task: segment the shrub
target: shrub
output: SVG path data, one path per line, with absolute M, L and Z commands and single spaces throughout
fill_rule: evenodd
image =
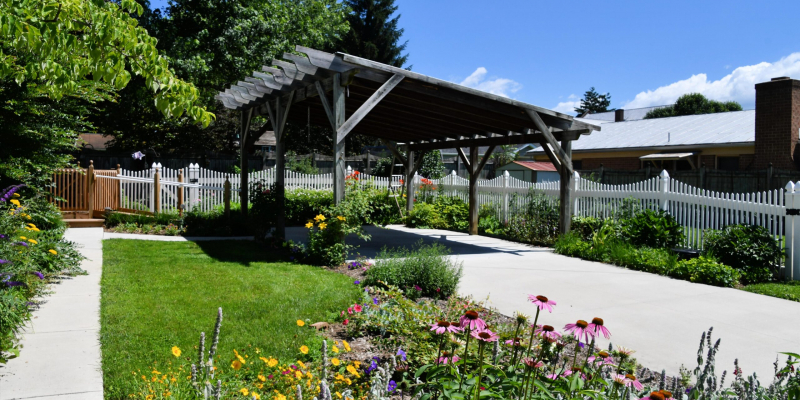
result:
M 581 236 L 585 240 L 591 240 L 593 235 L 603 224 L 604 220 L 594 217 L 583 217 L 573 216 L 571 224 L 571 230 L 575 232 Z
M 630 218 L 622 219 L 622 234 L 625 240 L 633 245 L 657 248 L 670 248 L 679 245 L 684 239 L 683 227 L 670 215 L 664 211 L 645 210 L 636 213 Z
M 778 275 L 781 269 L 781 262 L 782 252 L 776 241 L 766 228 L 753 225 L 729 225 L 721 231 L 709 232 L 705 240 L 706 254 L 715 258 L 724 264 L 741 271 L 743 283 L 747 284 L 765 282 L 772 280 Z
M 504 233 L 511 239 L 521 242 L 543 245 L 552 245 L 556 240 L 558 236 L 558 229 L 559 213 L 557 202 L 554 202 L 543 193 L 532 190 L 519 201 L 527 203 L 524 211 L 510 216 L 508 224 Z
M 180 216 L 177 212 L 164 212 L 156 214 L 136 214 L 117 212 L 110 212 L 105 219 L 105 225 L 107 228 L 111 228 L 121 224 L 132 223 L 140 225 L 167 225 L 171 223 L 178 223 Z
M 406 222 L 409 226 L 421 228 L 438 229 L 446 229 L 458 231 L 467 231 L 469 224 L 468 219 L 469 213 L 467 204 L 463 202 L 460 198 L 440 195 L 431 203 L 417 202 L 406 218 Z
M 688 280 L 693 282 L 725 287 L 734 287 L 739 281 L 741 274 L 735 269 L 723 264 L 717 262 L 713 259 L 702 256 L 694 259 L 679 261 L 676 267 L 672 270 L 670 275 L 680 279 Z
M 479 233 L 483 233 L 493 235 L 503 235 L 505 232 L 503 224 L 497 216 L 497 208 L 492 204 L 482 204 L 479 209 L 479 218 L 478 229 Z
M 374 267 L 366 272 L 365 285 L 375 285 L 379 282 L 399 287 L 405 291 L 406 296 L 413 299 L 422 296 L 444 299 L 454 294 L 462 275 L 462 264 L 449 258 L 449 250 L 444 246 L 437 243 L 426 245 L 420 240 L 411 249 L 399 248 L 391 250 L 384 248 L 378 256 Z

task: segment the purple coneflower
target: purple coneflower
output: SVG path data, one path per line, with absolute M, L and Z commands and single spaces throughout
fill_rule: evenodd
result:
M 473 310 L 469 310 L 460 319 L 458 326 L 468 329 L 473 330 L 481 330 L 486 328 L 486 324 L 479 316 L 478 312 Z
M 447 362 L 453 363 L 453 364 L 457 363 L 460 359 L 458 356 L 446 357 L 448 356 L 444 356 L 439 358 L 438 363 L 444 365 L 449 363 Z
M 642 383 L 638 381 L 637 377 L 634 375 L 630 374 L 626 374 L 625 376 L 628 380 L 627 386 L 633 386 L 636 390 L 641 391 L 644 387 Z
M 611 335 L 609 330 L 604 327 L 604 322 L 602 318 L 595 317 L 591 320 L 593 321 L 588 325 L 588 329 L 594 333 L 594 336 L 598 336 L 602 334 L 606 339 L 609 339 Z
M 598 362 L 602 365 L 610 365 L 614 364 L 614 361 L 612 357 L 606 352 L 601 351 L 597 356 L 590 356 L 587 360 L 588 363 L 593 364 L 595 360 L 601 360 Z
M 522 345 L 521 339 L 522 341 L 522 339 L 517 337 L 517 338 L 506 340 L 504 343 L 507 345 L 514 347 L 521 347 Z
M 664 400 L 666 399 L 664 395 L 662 393 L 656 392 L 651 392 L 649 396 L 641 398 L 640 400 Z
M 498 335 L 490 330 L 485 328 L 485 327 L 478 329 L 471 332 L 471 336 L 475 338 L 484 342 L 493 342 L 498 340 Z
M 541 310 L 546 310 L 552 313 L 552 306 L 556 305 L 556 302 L 548 299 L 547 297 L 539 295 L 533 296 L 535 295 L 529 295 L 529 300 L 534 304 Z
M 579 320 L 573 324 L 569 324 L 565 325 L 565 332 L 573 334 L 579 341 L 583 336 L 588 343 L 590 337 L 594 337 L 594 332 L 588 329 L 589 324 L 583 320 Z
M 527 367 L 532 368 L 539 368 L 545 365 L 542 361 L 537 361 L 530 357 L 527 357 L 522 359 L 522 363 L 526 365 Z
M 437 334 L 443 334 L 448 332 L 455 333 L 461 331 L 461 328 L 453 325 L 446 321 L 443 320 L 438 322 L 431 325 L 431 331 L 433 331 Z
M 553 340 L 558 340 L 563 336 L 558 332 L 556 332 L 552 326 L 548 325 L 542 325 L 536 329 L 535 333 L 543 337 L 543 338 L 547 338 Z
M 613 377 L 613 381 L 618 384 L 625 386 L 627 386 L 629 385 L 629 381 L 625 376 L 625 375 L 618 374 Z
M 617 348 L 617 352 L 624 356 L 629 356 L 636 352 L 635 351 L 631 349 L 622 346 L 618 346 Z

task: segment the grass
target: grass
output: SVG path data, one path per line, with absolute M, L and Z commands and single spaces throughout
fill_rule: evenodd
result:
M 233 351 L 250 345 L 262 349 L 262 354 L 290 359 L 298 354 L 298 348 L 314 335 L 313 329 L 297 327 L 296 320 L 301 319 L 313 322 L 327 320 L 330 313 L 345 308 L 358 298 L 359 290 L 349 277 L 315 267 L 285 262 L 276 254 L 263 250 L 257 243 L 245 241 L 179 242 L 163 242 L 128 240 L 104 240 L 101 309 L 101 333 L 102 363 L 106 398 L 125 399 L 132 391 L 132 372 L 164 365 L 174 358 L 169 351 L 174 345 L 184 350 L 181 357 L 196 358 L 196 348 L 200 332 L 205 331 L 210 341 L 218 306 L 222 307 L 224 315 L 218 352 L 225 361 L 233 357 Z
M 796 301 L 800 301 L 800 281 L 765 283 L 749 285 L 744 287 L 743 290 L 754 293 Z

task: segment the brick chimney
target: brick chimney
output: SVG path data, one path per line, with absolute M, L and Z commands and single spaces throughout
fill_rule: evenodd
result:
M 796 159 L 795 154 L 800 131 L 800 81 L 784 77 L 778 77 L 766 82 L 756 84 L 755 149 L 754 169 L 765 169 L 771 162 L 775 168 L 782 169 L 797 170 L 800 165 L 800 153 Z
M 615 110 L 615 122 L 620 122 L 624 121 L 624 109 L 619 109 Z

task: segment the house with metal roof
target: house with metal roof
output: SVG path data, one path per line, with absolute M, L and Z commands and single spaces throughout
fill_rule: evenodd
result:
M 659 107 L 635 110 L 616 110 L 605 113 L 586 116 L 576 120 L 599 125 L 602 129 L 584 137 L 572 145 L 573 162 L 575 169 L 585 170 L 601 168 L 624 170 L 637 170 L 648 166 L 668 170 L 687 170 L 702 167 L 723 170 L 742 170 L 763 169 L 772 163 L 776 169 L 797 170 L 800 163 L 795 157 L 795 149 L 800 133 L 800 81 L 782 77 L 756 85 L 756 109 L 743 111 L 649 119 L 642 119 L 648 110 Z M 547 161 L 544 149 L 538 148 L 528 152 L 537 161 Z
M 545 182 L 554 182 L 559 180 L 559 175 L 558 170 L 552 162 L 536 161 L 516 161 L 497 168 L 497 175 L 501 175 L 507 170 L 510 176 L 526 182 L 540 183 Z

